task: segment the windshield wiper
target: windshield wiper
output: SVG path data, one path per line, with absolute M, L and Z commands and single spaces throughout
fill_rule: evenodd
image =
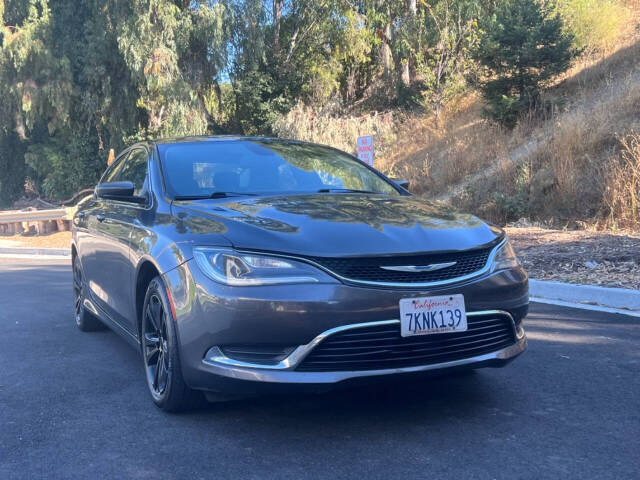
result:
M 217 191 L 210 194 L 204 195 L 176 195 L 173 199 L 178 201 L 187 200 L 194 200 L 209 199 L 224 198 L 242 196 L 256 196 L 257 194 L 253 193 L 222 191 Z
M 353 193 L 376 194 L 380 194 L 384 192 L 381 192 L 367 190 L 363 190 L 343 188 L 324 188 L 317 190 L 317 193 Z
M 258 194 L 254 193 L 243 192 L 223 191 L 217 191 L 208 195 L 208 198 L 222 198 L 242 196 L 255 196 Z

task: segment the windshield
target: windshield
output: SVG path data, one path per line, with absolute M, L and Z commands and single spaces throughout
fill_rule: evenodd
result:
M 400 194 L 393 186 L 376 174 L 346 154 L 329 148 L 313 145 L 253 140 L 219 140 L 158 145 L 167 188 L 173 197 L 206 197 L 222 193 L 247 194 L 360 190 L 395 195 Z

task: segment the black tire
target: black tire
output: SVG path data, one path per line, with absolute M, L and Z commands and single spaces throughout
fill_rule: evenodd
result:
M 140 338 L 146 382 L 150 394 L 155 405 L 166 412 L 178 412 L 188 410 L 200 405 L 204 401 L 201 392 L 195 391 L 188 387 L 183 380 L 175 324 L 171 311 L 165 285 L 160 277 L 155 277 L 148 286 L 143 306 L 142 313 Z
M 74 315 L 76 324 L 79 329 L 84 332 L 91 332 L 105 329 L 105 325 L 84 307 L 85 287 L 83 271 L 81 263 L 77 255 L 74 256 L 72 265 L 73 269 L 74 312 Z

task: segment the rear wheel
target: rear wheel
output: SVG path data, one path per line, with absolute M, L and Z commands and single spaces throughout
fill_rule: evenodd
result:
M 85 292 L 83 272 L 81 264 L 79 259 L 76 254 L 73 259 L 73 280 L 74 302 L 74 313 L 76 325 L 81 331 L 88 332 L 100 330 L 105 328 L 104 324 L 84 307 Z
M 171 312 L 165 287 L 160 277 L 155 277 L 149 285 L 143 305 L 141 327 L 141 345 L 148 389 L 156 406 L 167 412 L 177 412 L 192 408 L 202 402 L 202 395 L 188 387 L 183 380 L 174 321 Z

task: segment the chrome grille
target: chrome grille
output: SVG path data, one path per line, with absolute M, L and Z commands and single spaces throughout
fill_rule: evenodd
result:
M 512 320 L 506 315 L 493 314 L 480 316 L 468 316 L 468 330 L 464 332 L 405 337 L 400 336 L 400 324 L 378 325 L 342 331 L 328 337 L 319 344 L 298 366 L 297 371 L 353 371 L 387 369 L 427 365 L 458 360 L 496 351 L 513 344 L 516 340 Z
M 312 261 L 343 278 L 358 282 L 411 283 L 424 283 L 444 281 L 466 276 L 479 271 L 485 267 L 493 247 L 454 253 L 380 257 L 339 258 L 315 257 L 307 257 Z M 433 271 L 409 272 L 387 270 L 380 267 L 403 266 L 424 266 L 445 263 L 456 262 L 451 266 Z

